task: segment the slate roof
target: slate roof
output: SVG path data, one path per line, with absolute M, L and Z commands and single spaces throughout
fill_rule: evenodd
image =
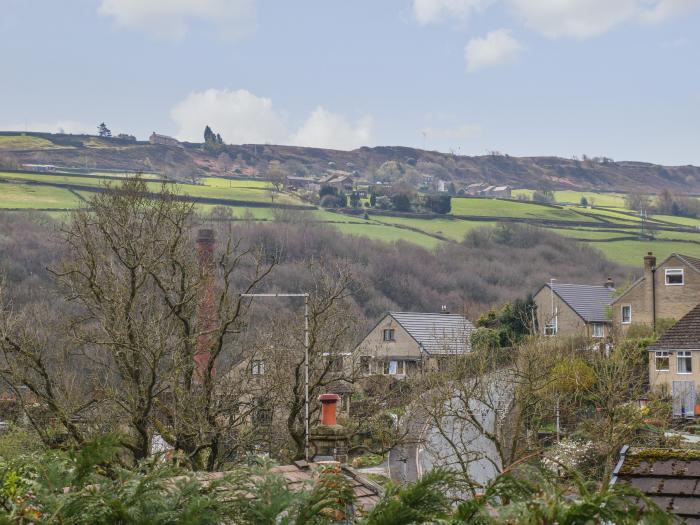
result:
M 399 312 L 388 312 L 420 345 L 428 354 L 461 354 L 471 350 L 470 341 L 470 335 L 475 326 L 468 320 L 459 314 Z
M 550 288 L 586 322 L 611 322 L 607 314 L 606 316 L 606 308 L 613 301 L 614 289 L 600 285 L 592 285 L 549 283 L 544 286 Z
M 654 343 L 647 348 L 651 351 L 662 350 L 696 350 L 700 349 L 700 304 L 699 304 L 669 329 Z
M 700 259 L 698 258 L 686 255 L 675 253 L 671 255 L 675 255 L 679 258 L 698 271 L 700 271 Z
M 613 473 L 611 484 L 622 483 L 633 486 L 646 495 L 661 508 L 667 510 L 682 519 L 684 523 L 700 525 L 700 451 L 684 449 L 636 448 L 624 446 L 620 454 L 620 459 Z

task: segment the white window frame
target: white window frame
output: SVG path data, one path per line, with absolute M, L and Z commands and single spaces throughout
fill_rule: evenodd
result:
M 685 282 L 684 277 L 684 268 L 669 268 L 665 270 L 665 286 L 683 286 Z M 669 283 L 669 275 L 681 275 L 681 283 Z
M 621 324 L 631 324 L 632 320 L 632 306 L 629 304 L 623 304 L 625 305 L 621 305 Z M 627 321 L 625 321 L 625 309 L 629 309 L 629 315 Z
M 383 341 L 386 342 L 394 342 L 395 340 L 395 329 L 393 328 L 387 328 L 383 329 Z M 387 333 L 390 333 L 390 337 L 388 340 L 387 337 Z
M 605 335 L 604 323 L 592 323 L 591 326 L 591 334 L 593 338 L 603 338 Z M 600 328 L 600 333 L 598 336 L 596 333 L 598 328 L 599 330 Z
M 677 351 L 677 374 L 682 375 L 689 375 L 693 373 L 692 368 L 692 352 L 688 351 Z M 681 359 L 689 359 L 689 371 L 683 372 L 680 371 L 680 365 Z
M 390 375 L 394 376 L 399 375 L 405 375 L 406 367 L 406 361 L 393 359 L 385 361 L 383 368 L 383 375 Z M 392 367 L 392 363 L 395 363 L 395 367 Z M 392 373 L 392 369 L 394 370 Z
M 670 356 L 668 351 L 655 351 L 654 361 L 655 371 L 658 372 L 670 372 Z M 668 363 L 668 368 L 664 369 L 658 369 L 658 360 L 665 357 Z
M 254 359 L 251 363 L 251 374 L 256 376 L 260 376 L 265 375 L 265 361 L 260 359 Z

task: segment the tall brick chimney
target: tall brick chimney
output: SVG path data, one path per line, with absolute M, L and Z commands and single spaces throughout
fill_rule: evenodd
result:
M 197 338 L 194 358 L 195 364 L 195 380 L 200 382 L 205 375 L 209 364 L 211 348 L 214 338 L 212 333 L 204 333 L 213 331 L 215 327 L 214 282 L 214 257 L 215 237 L 213 229 L 200 229 L 197 238 L 197 256 L 202 278 L 199 291 L 196 317 L 199 334 Z
M 651 251 L 644 258 L 644 282 L 645 296 L 652 319 L 652 327 L 655 332 L 656 328 L 656 258 Z

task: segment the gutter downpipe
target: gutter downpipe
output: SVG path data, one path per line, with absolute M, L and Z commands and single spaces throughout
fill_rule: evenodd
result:
M 653 332 L 656 333 L 656 295 L 655 274 L 657 269 L 654 265 L 651 270 L 652 274 L 652 310 L 653 328 Z

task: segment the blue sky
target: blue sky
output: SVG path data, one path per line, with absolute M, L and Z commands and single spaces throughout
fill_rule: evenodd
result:
M 360 145 L 406 145 L 474 155 L 496 150 L 513 155 L 609 156 L 615 159 L 700 165 L 700 0 L 140 0 L 0 0 L 0 129 L 91 131 L 103 120 L 115 133 L 126 132 L 145 138 L 152 130 L 191 140 L 200 140 L 204 124 L 210 124 L 228 143 L 265 142 L 351 149 Z

